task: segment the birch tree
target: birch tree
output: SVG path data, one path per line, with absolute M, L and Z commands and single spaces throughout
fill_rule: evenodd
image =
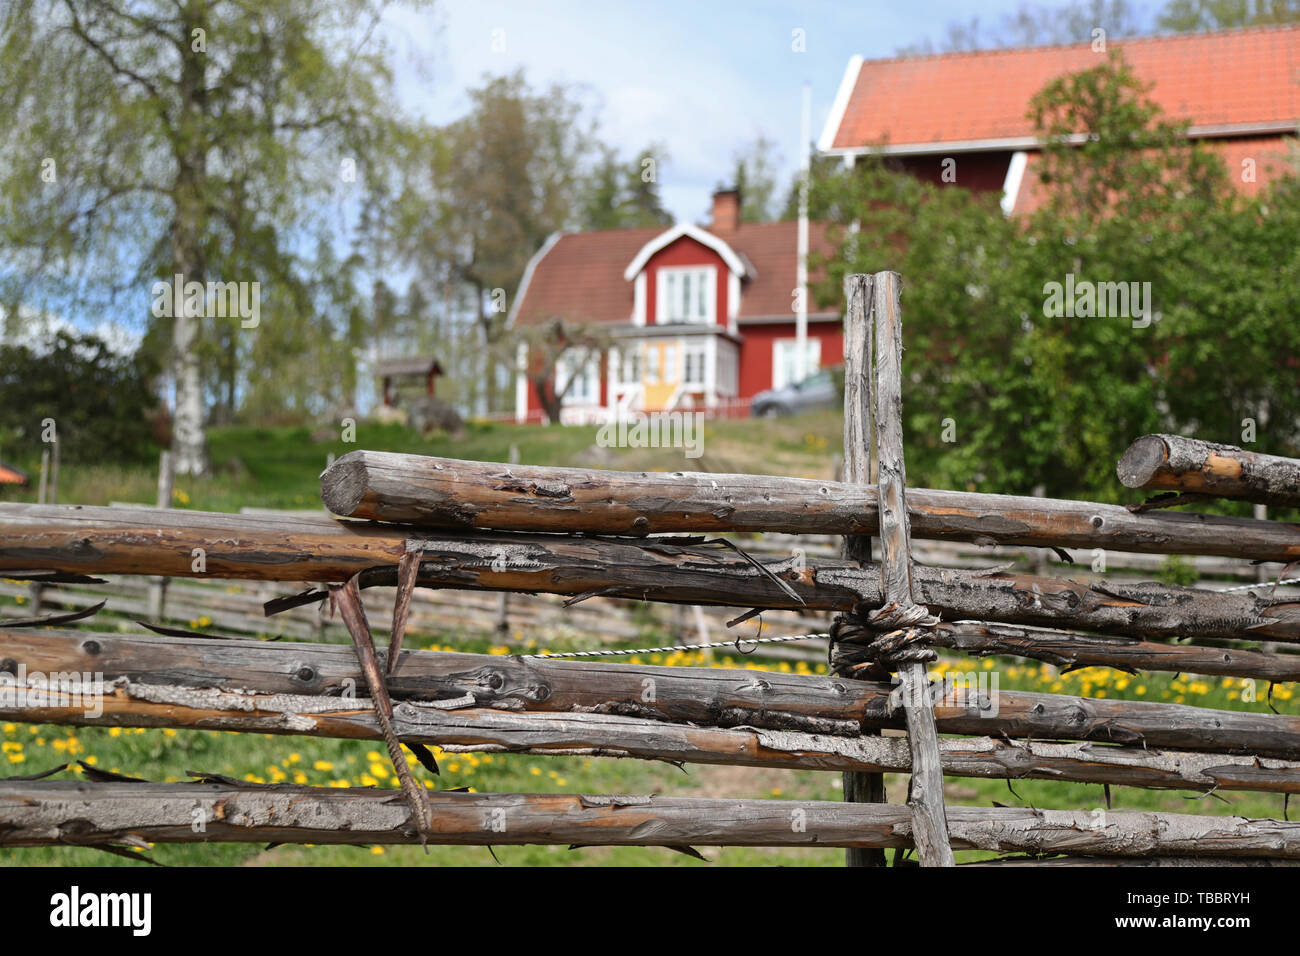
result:
M 300 286 L 279 296 L 276 315 L 303 321 L 313 276 L 298 255 L 304 231 L 328 195 L 365 182 L 394 134 L 392 82 L 379 39 L 383 0 L 67 0 L 36 0 L 0 6 L 0 118 L 6 134 L 0 146 L 0 290 L 3 304 L 83 315 L 111 310 L 139 316 L 152 306 L 155 283 L 181 276 L 184 283 L 267 282 Z M 174 392 L 173 451 L 178 472 L 199 475 L 208 469 L 202 341 L 206 335 L 232 363 L 259 332 L 246 316 L 213 318 L 206 297 L 189 308 L 176 302 L 153 330 L 169 349 Z M 226 368 L 227 400 L 234 401 L 233 372 Z M 224 337 L 206 326 L 225 321 Z M 313 334 L 304 323 L 291 336 Z

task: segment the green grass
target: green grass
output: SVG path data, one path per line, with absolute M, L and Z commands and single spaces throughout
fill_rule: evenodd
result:
M 738 420 L 706 422 L 702 458 L 688 459 L 675 449 L 625 449 L 597 447 L 597 426 L 554 427 L 469 421 L 460 436 L 437 432 L 425 438 L 400 425 L 357 424 L 354 442 L 343 442 L 339 428 L 233 426 L 209 430 L 213 475 L 202 479 L 177 477 L 173 504 L 199 510 L 236 511 L 242 506 L 299 509 L 319 506 L 319 475 L 331 453 L 337 457 L 361 448 L 495 462 L 510 461 L 512 446 L 524 464 L 581 466 L 631 470 L 686 470 L 731 471 L 829 478 L 842 427 L 838 413 L 820 412 L 777 421 Z M 114 501 L 152 503 L 156 500 L 156 466 L 80 465 L 65 463 L 60 470 L 59 502 L 98 505 Z M 27 490 L 0 489 L 3 500 L 35 501 L 36 482 Z M 28 461 L 14 450 L 13 463 L 39 474 L 39 455 Z

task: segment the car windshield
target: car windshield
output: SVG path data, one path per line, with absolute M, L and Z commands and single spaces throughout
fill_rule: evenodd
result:
M 794 386 L 799 389 L 805 389 L 825 384 L 829 381 L 830 377 L 828 372 L 819 372 Z

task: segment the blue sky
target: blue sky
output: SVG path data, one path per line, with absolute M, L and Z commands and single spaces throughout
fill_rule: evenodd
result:
M 812 84 L 812 138 L 819 134 L 851 54 L 882 58 L 927 37 L 939 40 L 950 22 L 978 17 L 991 26 L 1020 7 L 1023 0 L 888 2 L 720 2 L 595 0 L 437 0 L 432 10 L 389 12 L 387 32 L 404 105 L 441 124 L 467 111 L 466 90 L 479 85 L 485 73 L 496 75 L 522 67 L 535 87 L 556 81 L 583 86 L 601 122 L 601 136 L 627 156 L 653 141 L 666 143 L 669 159 L 658 171 L 665 203 L 678 220 L 698 221 L 705 217 L 712 187 L 730 174 L 733 153 L 761 133 L 777 142 L 783 159 L 782 189 L 798 164 L 802 83 Z M 794 30 L 805 30 L 806 53 L 792 52 Z M 493 49 L 493 40 L 504 40 L 504 51 Z

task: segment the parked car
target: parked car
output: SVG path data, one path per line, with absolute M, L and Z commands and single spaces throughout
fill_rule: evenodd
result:
M 795 384 L 763 391 L 755 395 L 751 402 L 751 415 L 755 417 L 779 417 L 819 408 L 838 407 L 841 403 L 840 389 L 833 369 L 823 369 Z

